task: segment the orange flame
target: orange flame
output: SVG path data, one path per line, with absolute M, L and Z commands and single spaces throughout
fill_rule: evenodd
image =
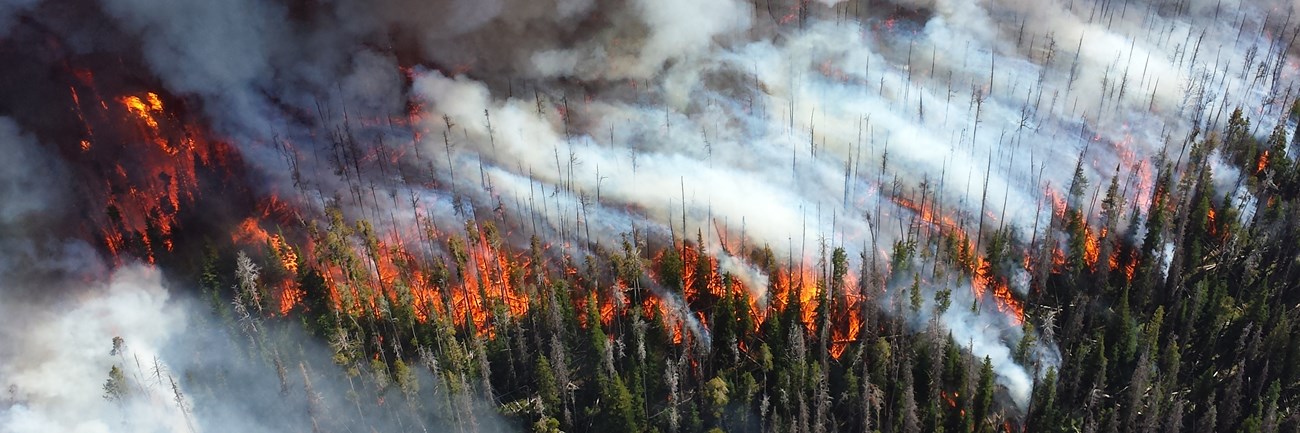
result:
M 1023 325 L 1024 315 L 1023 305 L 1014 296 L 1006 284 L 995 284 L 993 294 L 998 310 L 1007 315 L 1011 322 L 1015 326 Z
M 121 101 L 129 112 L 137 117 L 147 128 L 146 134 L 149 139 L 170 155 L 176 155 L 177 149 L 170 147 L 168 141 L 159 130 L 160 126 L 156 116 L 165 114 L 161 100 L 157 94 L 152 92 L 147 92 L 144 98 L 136 96 L 124 96 Z
M 103 128 L 106 146 L 96 146 L 96 136 L 87 122 L 87 138 L 78 142 L 81 152 L 106 157 L 89 160 L 113 161 L 96 168 L 102 176 L 91 182 L 92 194 L 98 197 L 105 211 L 94 218 L 107 252 L 117 260 L 122 253 L 134 255 L 153 263 L 157 252 L 173 250 L 172 235 L 184 205 L 192 203 L 198 192 L 198 168 L 208 170 L 224 167 L 230 162 L 228 157 L 229 147 L 223 143 L 206 141 L 199 128 L 167 113 L 158 94 L 150 92 L 141 96 L 131 95 L 119 98 L 121 105 L 96 104 L 89 107 L 104 110 L 100 119 L 120 119 L 122 114 L 134 121 L 121 126 Z M 85 122 L 88 117 L 82 110 L 76 84 L 70 88 L 78 109 L 78 116 Z M 94 93 L 92 77 L 88 74 L 76 74 Z M 130 147 L 130 143 L 137 143 L 142 141 L 155 143 L 157 147 Z
M 271 234 L 264 230 L 255 218 L 250 217 L 241 222 L 231 237 L 233 243 L 240 245 L 263 247 L 279 267 L 284 271 L 283 275 L 277 275 L 280 281 L 269 284 L 275 289 L 273 294 L 278 300 L 278 310 L 281 315 L 287 315 L 300 303 L 306 294 L 298 284 L 295 278 L 299 267 L 299 254 L 280 234 Z
M 1136 270 L 1137 262 L 1135 258 L 1130 257 L 1125 266 L 1125 273 L 1127 281 L 1132 281 Z
M 1084 225 L 1085 243 L 1084 245 L 1085 249 L 1084 259 L 1088 267 L 1095 269 L 1095 265 L 1099 259 L 1100 251 L 1100 242 L 1098 237 L 1090 226 Z
M 955 220 L 946 216 L 940 217 L 935 215 L 932 208 L 918 205 L 904 198 L 895 197 L 893 200 L 901 206 L 914 211 L 923 221 L 951 234 L 974 256 L 971 262 L 973 266 L 972 272 L 976 275 L 972 278 L 971 287 L 973 294 L 977 299 L 983 297 L 985 293 L 991 294 L 999 311 L 1006 315 L 1013 325 L 1018 326 L 1022 324 L 1024 315 L 1022 303 L 1013 295 L 1004 278 L 996 278 L 989 274 L 990 266 L 977 251 L 973 241 Z M 1047 193 L 1057 207 L 1063 212 L 1065 201 L 1048 188 Z M 1064 262 L 1064 255 L 1060 256 L 1058 262 L 1056 256 L 1060 251 L 1054 250 L 1054 260 L 1059 268 Z M 1025 255 L 1026 268 L 1029 268 L 1029 256 Z

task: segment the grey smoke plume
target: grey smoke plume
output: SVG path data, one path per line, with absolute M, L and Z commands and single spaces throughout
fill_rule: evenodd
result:
M 18 14 L 26 10 L 40 0 L 6 0 L 0 3 L 0 36 L 8 33 L 9 27 L 13 25 L 12 22 Z
M 1092 186 L 1082 201 L 1088 204 L 1118 165 L 1132 192 L 1127 205 L 1146 208 L 1158 154 L 1179 153 L 1189 132 L 1217 129 L 1238 104 L 1266 125 L 1284 114 L 1297 71 L 1289 59 L 1291 31 L 1280 19 L 1296 4 L 1193 1 L 1185 11 L 1155 1 L 1116 2 L 901 0 L 877 9 L 858 2 L 767 2 L 761 9 L 743 1 L 546 1 L 516 7 L 499 1 L 325 2 L 306 12 L 275 2 L 182 0 L 162 5 L 130 0 L 103 0 L 99 4 L 122 32 L 139 41 L 139 50 L 168 91 L 199 100 L 205 116 L 271 181 L 266 188 L 309 209 L 331 197 L 349 197 L 348 187 L 322 155 L 332 146 L 324 132 L 351 128 L 364 148 L 418 148 L 401 156 L 402 175 L 365 173 L 362 182 L 401 197 L 419 197 L 418 207 L 356 197 L 345 199 L 353 216 L 392 215 L 378 222 L 414 237 L 414 214 L 456 223 L 475 209 L 499 209 L 580 255 L 587 239 L 609 245 L 634 228 L 653 237 L 704 231 L 708 250 L 722 250 L 717 232 L 772 248 L 795 263 L 808 262 L 822 241 L 887 262 L 889 246 L 907 236 L 916 213 L 894 200 L 918 197 L 923 182 L 932 201 L 971 235 L 1003 227 L 1046 237 L 1052 208 L 1046 191 L 1063 197 L 1079 157 Z M 989 305 L 974 312 L 954 307 L 940 318 L 962 346 L 994 360 L 999 381 L 1021 407 L 1028 403 L 1033 372 L 1056 366 L 1057 357 L 1046 341 L 1034 366 L 1017 365 L 1007 354 L 1022 330 Z M 767 277 L 735 257 L 724 261 L 758 288 Z M 290 141 L 303 179 L 294 178 L 277 146 Z M 409 128 L 387 126 L 392 118 L 405 119 L 411 106 L 416 120 Z M 1215 184 L 1234 191 L 1231 179 Z
M 25 132 L 10 118 L 0 116 L 0 142 L 8 155 L 0 165 L 0 198 L 5 204 L 0 210 L 0 226 L 18 233 L 36 224 L 35 222 L 48 217 L 48 213 L 65 206 L 66 193 L 59 181 L 66 172 L 60 161 L 45 152 L 32 136 Z M 49 179 L 45 174 L 53 174 Z

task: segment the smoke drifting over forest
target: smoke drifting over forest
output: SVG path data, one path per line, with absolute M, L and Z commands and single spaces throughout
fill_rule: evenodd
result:
M 195 161 L 219 160 L 231 152 L 243 166 L 222 176 L 251 199 L 223 202 L 237 209 L 272 197 L 300 221 L 327 221 L 327 207 L 372 223 L 383 243 L 416 243 L 433 233 L 465 235 L 466 220 L 500 219 L 505 242 L 522 251 L 536 235 L 554 257 L 582 258 L 615 247 L 630 236 L 652 244 L 695 243 L 764 305 L 776 301 L 769 286 L 825 270 L 831 248 L 844 247 L 868 301 L 924 332 L 933 322 L 975 358 L 989 357 L 1013 407 L 1028 406 L 1034 379 L 1062 362 L 1048 329 L 1025 364 L 1012 359 L 1024 331 L 1024 301 L 1038 257 L 1066 247 L 1059 216 L 1068 205 L 1099 231 L 1107 224 L 1100 203 L 1113 174 L 1125 193 L 1122 219 L 1147 213 L 1161 168 L 1179 169 L 1193 134 L 1220 130 L 1237 105 L 1254 117 L 1262 135 L 1287 116 L 1299 67 L 1292 56 L 1299 2 L 1238 0 L 1028 1 L 923 0 L 802 2 L 718 0 L 380 1 L 0 0 L 0 56 L 16 62 L 0 97 L 0 252 L 0 386 L 12 386 L 0 404 L 0 431 L 76 431 L 229 430 L 222 420 L 256 405 L 229 401 L 191 410 L 158 411 L 174 398 L 165 376 L 142 377 L 144 396 L 116 402 L 99 397 L 113 336 L 126 338 L 128 374 L 148 374 L 156 359 L 174 369 L 219 369 L 232 381 L 275 383 L 277 375 L 234 357 L 198 362 L 218 351 L 195 343 L 225 338 L 206 329 L 208 314 L 165 266 L 150 266 L 155 254 L 121 253 L 98 227 L 102 208 L 80 147 L 94 153 L 95 120 L 69 106 L 95 108 L 84 88 L 97 87 L 105 109 L 136 115 L 182 105 L 193 122 L 161 120 L 187 138 L 195 131 L 222 146 Z M 947 274 L 932 254 L 917 254 L 911 275 L 888 279 L 899 246 L 920 239 L 922 251 L 946 237 L 977 252 L 1004 228 L 1020 242 L 1003 264 L 1014 276 L 1000 286 Z M 230 237 L 233 211 L 217 208 L 168 229 L 167 248 L 188 229 L 209 228 L 189 240 Z M 1252 203 L 1235 168 L 1216 164 L 1215 193 Z M 652 286 L 680 315 L 695 338 L 708 346 L 709 330 L 679 297 Z M 791 275 L 770 275 L 747 251 L 768 246 Z M 117 94 L 163 93 L 159 104 L 137 98 L 142 108 L 118 108 Z M 71 100 L 60 77 L 95 70 L 96 85 L 74 85 Z M 323 345 L 305 343 L 290 359 L 329 359 Z M 914 279 L 925 293 L 919 309 L 902 307 Z M 431 242 L 413 251 L 420 259 L 449 253 Z M 268 416 L 239 429 L 276 431 Z M 934 293 L 951 290 L 951 307 L 936 308 Z M 231 398 L 278 399 L 277 388 Z M 314 374 L 289 364 L 295 387 Z M 344 393 L 347 385 L 323 380 L 315 386 Z M 1112 266 L 1093 252 L 1091 266 Z M 166 264 L 159 242 L 147 246 Z M 178 255 L 197 253 L 177 241 Z M 127 161 L 122 177 L 138 178 Z M 114 224 L 133 225 L 126 211 Z M 190 176 L 199 185 L 217 175 Z M 162 182 L 187 182 L 173 172 Z

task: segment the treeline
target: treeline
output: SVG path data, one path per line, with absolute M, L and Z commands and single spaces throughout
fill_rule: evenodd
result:
M 1061 368 L 1037 383 L 1026 421 L 1028 431 L 1187 432 L 1279 432 L 1300 430 L 1300 325 L 1300 294 L 1296 272 L 1300 253 L 1300 210 L 1294 149 L 1296 133 L 1289 142 L 1285 122 L 1276 126 L 1264 141 L 1257 140 L 1248 119 L 1237 109 L 1222 135 L 1192 133 L 1178 154 L 1158 157 L 1150 203 L 1125 202 L 1118 171 L 1110 180 L 1100 205 L 1101 256 L 1114 258 L 1111 265 L 1085 266 L 1087 234 L 1078 207 L 1067 211 L 1065 230 L 1069 252 L 1066 270 L 1049 275 L 1030 297 L 1035 316 L 1052 318 L 1039 325 L 1056 327 L 1063 359 Z M 1215 189 L 1216 167 L 1241 173 L 1226 194 Z M 1299 104 L 1288 121 L 1295 124 Z M 1079 173 L 1075 183 L 1088 184 Z
M 914 220 L 887 259 L 861 255 L 854 270 L 842 246 L 819 245 L 808 264 L 782 259 L 765 246 L 746 246 L 739 254 L 770 276 L 767 302 L 756 302 L 739 277 L 725 273 L 694 239 L 648 240 L 633 232 L 612 249 L 594 245 L 582 258 L 554 252 L 535 236 L 526 250 L 512 249 L 497 227 L 511 224 L 502 218 L 467 222 L 462 235 L 425 235 L 421 250 L 384 242 L 367 221 L 349 221 L 332 205 L 323 222 L 296 228 L 310 249 L 269 242 L 250 259 L 232 250 L 209 253 L 200 282 L 213 307 L 256 358 L 279 370 L 283 389 L 302 388 L 282 364 L 292 340 L 269 338 L 266 323 L 295 323 L 327 343 L 345 393 L 308 398 L 312 431 L 344 431 L 359 420 L 315 405 L 355 406 L 355 412 L 381 411 L 407 428 L 442 425 L 469 431 L 499 413 L 521 430 L 664 432 L 749 431 L 800 432 L 862 431 L 903 432 L 1081 431 L 1086 432 L 1300 432 L 1300 277 L 1296 273 L 1300 252 L 1300 167 L 1291 155 L 1296 136 L 1280 125 L 1261 142 L 1239 109 L 1223 132 L 1188 136 L 1181 151 L 1154 160 L 1150 190 L 1136 193 L 1142 182 L 1121 179 L 1121 166 L 1109 180 L 1087 179 L 1080 165 L 1062 208 L 1027 240 L 1010 229 L 991 230 L 972 241 L 958 228 Z M 1010 342 L 1017 362 L 1034 371 L 1033 399 L 1022 409 L 996 381 L 991 360 L 974 358 L 942 328 L 939 318 L 948 308 L 990 309 L 992 305 L 952 305 L 952 291 L 960 287 L 1005 287 L 1018 272 L 1029 273 L 1022 342 Z M 1216 191 L 1214 170 L 1223 165 L 1239 172 L 1239 184 L 1251 199 Z M 1032 356 L 1044 344 L 1060 347 L 1059 369 Z M 285 304 L 285 286 L 300 294 Z M 934 198 L 919 194 L 922 208 Z
M 267 243 L 258 265 L 246 256 L 212 251 L 201 282 L 215 312 L 248 339 L 255 353 L 280 350 L 263 346 L 254 336 L 261 321 L 295 323 L 327 342 L 344 381 L 354 387 L 345 398 L 358 407 L 398 397 L 421 409 L 400 416 L 461 425 L 486 415 L 476 412 L 488 406 L 514 420 L 521 430 L 702 432 L 707 431 L 1018 431 L 1023 415 L 996 384 L 990 360 L 973 358 L 939 326 L 937 310 L 921 333 L 907 319 L 920 312 L 922 263 L 917 238 L 894 245 L 890 275 L 874 272 L 867 256 L 852 270 L 844 248 L 823 248 L 816 263 L 801 269 L 764 247 L 751 248 L 746 257 L 773 278 L 765 289 L 774 296 L 759 304 L 735 276 L 721 272 L 715 259 L 698 251 L 699 239 L 650 247 L 647 240 L 630 235 L 615 251 L 600 250 L 580 262 L 568 256 L 553 257 L 536 237 L 522 259 L 499 265 L 496 249 L 505 249 L 492 222 L 469 222 L 465 237 L 453 236 L 440 243 L 449 253 L 431 265 L 406 262 L 390 277 L 382 268 L 401 252 L 376 240 L 367 222 L 349 223 L 332 207 L 328 223 L 311 229 L 317 260 L 300 253 L 296 265 L 284 266 L 284 247 Z M 973 263 L 953 255 L 935 265 L 952 285 L 973 277 Z M 289 279 L 305 293 L 286 316 L 276 311 L 277 287 Z M 498 292 L 507 287 L 529 302 L 521 315 Z M 438 397 L 421 394 L 420 377 L 432 378 Z M 952 244 L 952 235 L 934 236 L 934 252 Z M 434 296 L 420 296 L 420 284 L 441 288 Z M 949 308 L 950 289 L 935 295 Z M 857 330 L 846 339 L 848 325 Z

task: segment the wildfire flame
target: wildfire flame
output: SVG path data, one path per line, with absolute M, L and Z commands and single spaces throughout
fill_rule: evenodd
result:
M 274 261 L 283 272 L 279 280 L 269 283 L 274 289 L 273 295 L 277 300 L 277 311 L 282 315 L 287 315 L 300 303 L 306 294 L 295 279 L 299 269 L 299 255 L 296 249 L 292 247 L 284 237 L 279 234 L 272 234 L 263 229 L 257 219 L 250 217 L 241 222 L 231 237 L 232 242 L 238 245 L 264 248 L 270 260 Z
M 168 141 L 161 133 L 157 117 L 165 114 L 161 99 L 156 93 L 147 92 L 143 98 L 136 96 L 127 96 L 122 98 L 121 102 L 131 114 L 135 115 L 142 124 L 146 127 L 145 136 L 165 152 L 170 155 L 175 155 L 178 150 L 170 146 Z
M 529 255 L 514 252 L 483 228 L 469 230 L 455 278 L 436 279 L 428 275 L 432 265 L 406 247 L 401 227 L 390 227 L 388 233 L 369 233 L 333 246 L 363 260 L 355 269 L 329 258 L 321 237 L 302 238 L 268 231 L 270 216 L 266 213 L 243 220 L 230 237 L 233 243 L 257 248 L 281 273 L 266 278 L 281 315 L 290 314 L 308 295 L 327 296 L 332 306 L 345 314 L 383 316 L 393 306 L 410 307 L 417 321 L 426 322 L 440 316 L 486 337 L 495 337 L 502 315 L 508 320 L 527 316 L 532 305 L 534 286 L 551 284 L 551 275 Z M 838 360 L 857 339 L 863 327 L 861 315 L 866 296 L 859 291 L 857 277 L 850 272 L 841 282 L 821 281 L 811 258 L 772 271 L 770 302 L 758 298 L 737 279 L 725 283 L 717 258 L 705 252 L 704 246 L 682 243 L 672 246 L 680 251 L 684 305 L 666 300 L 648 290 L 640 302 L 643 316 L 663 319 L 673 343 L 680 344 L 690 338 L 685 325 L 690 322 L 707 329 L 711 317 L 695 309 L 732 294 L 745 294 L 754 326 L 760 326 L 768 316 L 799 304 L 801 308 L 800 323 L 809 334 L 818 329 L 823 319 L 828 325 L 830 355 Z M 191 201 L 197 187 L 195 168 L 226 158 L 224 146 L 205 142 L 202 133 L 167 111 L 160 94 L 147 92 L 118 98 L 122 109 L 136 126 L 139 141 L 154 143 L 147 166 L 154 175 L 147 184 L 125 188 L 125 193 L 109 194 L 105 200 L 118 212 L 102 234 L 107 248 L 115 254 L 127 248 L 133 238 L 144 244 L 150 260 L 157 244 L 171 250 L 170 233 L 182 206 Z M 1024 322 L 1024 306 L 1011 290 L 1005 278 L 993 278 L 973 239 L 954 217 L 937 212 L 935 206 L 893 196 L 895 204 L 916 214 L 917 223 L 957 240 L 971 260 L 972 288 L 977 296 L 990 298 L 1014 326 Z M 625 299 L 630 284 L 617 279 L 593 296 L 602 326 L 609 326 L 633 307 Z M 304 266 L 322 274 L 328 294 L 308 294 L 295 278 Z M 554 277 L 568 280 L 574 288 L 590 287 L 568 257 Z M 1086 259 L 1091 267 L 1099 260 L 1101 239 L 1088 227 Z M 397 162 L 406 150 L 370 154 L 367 160 Z M 1065 200 L 1048 189 L 1055 213 L 1064 214 Z M 293 207 L 271 196 L 263 201 L 266 209 Z M 79 143 L 83 152 L 100 152 L 90 138 Z M 114 170 L 123 180 L 135 177 L 119 164 Z M 1064 262 L 1058 248 L 1053 251 L 1053 262 Z M 588 302 L 586 296 L 574 296 L 576 305 Z M 449 242 L 450 236 L 439 234 L 435 242 Z M 1111 255 L 1111 267 L 1117 266 L 1117 256 Z M 846 289 L 831 293 L 835 285 Z M 817 308 L 826 300 L 828 309 Z
M 1085 225 L 1084 228 L 1085 241 L 1084 245 L 1085 249 L 1084 254 L 1084 260 L 1088 267 L 1094 269 L 1100 254 L 1100 241 L 1095 231 L 1089 226 Z
M 159 94 L 149 92 L 117 98 L 119 105 L 110 105 L 101 101 L 97 104 L 82 104 L 81 94 L 99 95 L 90 73 L 77 73 L 78 82 L 69 86 L 78 117 L 86 126 L 86 137 L 76 142 L 79 151 L 90 156 L 84 160 L 96 166 L 86 171 L 91 195 L 102 203 L 102 213 L 93 217 L 106 251 L 117 260 L 124 251 L 154 264 L 157 253 L 173 250 L 173 234 L 186 206 L 193 203 L 199 192 L 200 171 L 217 174 L 225 173 L 232 164 L 233 152 L 225 143 L 207 140 L 203 129 L 168 112 Z M 154 146 L 138 146 L 142 141 Z
M 905 198 L 896 197 L 892 200 L 901 207 L 914 211 L 922 222 L 938 229 L 940 233 L 953 236 L 964 249 L 973 255 L 973 269 L 969 269 L 974 275 L 971 282 L 972 293 L 977 299 L 989 295 L 995 302 L 997 310 L 1005 315 L 1013 325 L 1018 326 L 1023 323 L 1024 316 L 1023 305 L 1013 294 L 1004 278 L 991 275 L 991 264 L 985 262 L 984 258 L 978 255 L 975 243 L 966 232 L 952 217 L 936 215 L 932 206 L 923 206 Z M 1063 209 L 1064 204 L 1063 200 L 1059 203 Z M 1028 256 L 1025 262 L 1028 266 Z

